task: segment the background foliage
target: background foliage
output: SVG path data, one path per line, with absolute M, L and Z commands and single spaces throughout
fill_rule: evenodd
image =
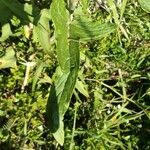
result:
M 117 1 L 109 0 L 81 0 L 79 4 L 69 13 L 73 19 L 71 26 L 72 32 L 69 32 L 71 39 L 79 42 L 80 58 L 80 63 L 78 77 L 68 110 L 64 116 L 64 123 L 65 141 L 62 146 L 57 143 L 57 141 L 61 144 L 57 138 L 55 140 L 48 125 L 49 123 L 46 113 L 46 107 L 51 87 L 55 81 L 62 73 L 59 67 L 62 56 L 58 50 L 58 37 L 63 38 L 58 34 L 57 27 L 57 23 L 54 18 L 57 12 L 54 4 L 57 0 L 50 1 L 46 0 L 37 1 L 31 0 L 27 1 L 21 0 L 1 0 L 0 4 L 0 98 L 0 145 L 1 149 L 28 149 L 86 149 L 103 149 L 135 149 L 146 150 L 150 149 L 150 133 L 149 129 L 150 123 L 150 109 L 149 105 L 150 93 L 149 53 L 150 49 L 150 27 L 149 18 L 150 9 L 148 0 L 115 0 Z M 113 24 L 117 29 L 110 32 L 111 27 L 106 24 Z M 81 27 L 78 20 L 82 17 L 83 26 Z M 52 14 L 52 5 L 53 4 L 54 14 Z M 66 7 L 63 11 L 67 9 L 71 11 Z M 86 33 L 84 29 L 88 29 Z M 86 14 L 85 16 L 80 14 Z

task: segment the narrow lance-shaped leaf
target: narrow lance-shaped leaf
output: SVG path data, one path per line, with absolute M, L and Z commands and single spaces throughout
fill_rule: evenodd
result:
M 100 39 L 107 36 L 108 35 L 116 30 L 116 26 L 114 24 L 108 23 L 101 24 L 101 23 L 97 21 L 98 22 L 93 22 L 92 20 L 88 19 L 85 17 L 80 17 L 78 18 L 71 23 L 70 27 L 70 31 L 71 33 L 69 38 L 75 40 L 79 40 L 81 42 L 87 41 Z
M 64 115 L 67 110 L 69 106 L 70 101 L 76 81 L 78 72 L 79 52 L 79 43 L 77 42 L 75 43 L 70 44 L 70 49 L 75 52 L 73 53 L 72 51 L 71 53 L 73 57 L 71 59 L 73 60 L 74 58 L 74 64 L 72 61 L 72 65 L 70 69 L 70 72 L 66 73 L 62 73 L 62 75 L 55 81 L 53 86 L 52 86 L 50 95 L 47 106 L 47 111 L 50 125 L 51 131 L 52 131 L 55 138 L 61 145 L 63 145 L 64 139 L 63 123 L 63 119 Z M 59 134 L 62 133 L 61 135 Z M 74 48 L 76 49 L 73 49 Z M 75 53 L 77 54 L 74 54 Z
M 70 68 L 69 67 L 69 58 L 70 56 L 68 48 L 68 43 L 69 27 L 69 15 L 67 11 L 66 10 L 66 5 L 64 1 L 65 0 L 53 0 L 52 4 L 51 5 L 51 15 L 55 28 L 55 34 L 57 42 L 57 46 L 56 50 L 57 50 L 58 61 L 61 68 L 63 72 L 68 72 Z
M 64 141 L 64 132 L 63 125 L 64 127 L 63 119 L 64 115 L 68 108 L 75 84 L 77 77 L 79 65 L 79 41 L 73 41 L 68 39 L 69 35 L 69 15 L 67 10 L 66 9 L 66 5 L 64 1 L 56 0 L 54 0 L 51 5 L 51 15 L 53 23 L 54 23 L 56 40 L 57 40 L 56 46 L 58 58 L 58 60 L 61 70 L 61 75 L 56 79 L 55 79 L 53 84 L 51 88 L 50 94 L 47 105 L 47 114 L 51 131 L 52 131 L 55 138 L 59 144 L 63 145 Z

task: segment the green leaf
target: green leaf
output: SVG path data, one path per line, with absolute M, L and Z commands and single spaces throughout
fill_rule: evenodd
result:
M 60 120 L 59 126 L 59 130 L 58 128 L 57 133 L 56 131 L 53 135 L 56 140 L 57 138 L 58 143 L 61 145 L 65 144 L 64 143 L 64 124 L 62 120 Z
M 12 67 L 13 68 L 17 67 L 16 66 L 16 61 L 15 52 L 12 47 L 8 47 L 6 50 L 5 55 L 1 57 L 0 58 L 0 69 Z
M 73 52 L 71 52 L 70 60 L 71 62 L 70 71 L 67 73 L 61 73 L 62 75 L 55 79 L 55 81 L 51 88 L 50 94 L 49 97 L 47 104 L 47 114 L 49 122 L 49 126 L 55 138 L 59 144 L 63 145 L 64 138 L 61 138 L 61 142 L 60 139 L 56 137 L 65 137 L 64 136 L 63 126 L 60 124 L 63 124 L 63 119 L 64 115 L 67 110 L 69 106 L 71 97 L 74 89 L 78 73 L 79 63 L 79 43 L 77 42 L 75 43 L 70 44 L 70 46 L 69 50 Z
M 2 26 L 2 36 L 0 38 L 0 42 L 2 42 L 6 40 L 8 38 L 9 38 L 10 35 L 12 35 L 11 28 L 10 29 L 10 25 L 11 24 L 7 23 L 3 25 Z
M 116 30 L 116 26 L 113 24 L 107 23 L 101 24 L 101 23 L 97 21 L 98 22 L 93 22 L 93 21 L 83 16 L 81 17 L 75 18 L 77 19 L 73 21 L 70 26 L 70 31 L 71 33 L 69 38 L 75 40 L 80 40 L 80 42 L 86 41 L 95 40 L 108 36 L 108 35 Z
M 0 2 L 0 22 L 4 23 L 5 25 L 6 21 L 7 23 L 9 19 L 12 18 L 12 13 L 11 12 L 3 2 L 2 0 Z
M 54 0 L 51 5 L 51 17 L 54 24 L 55 30 L 55 35 L 57 42 L 57 46 L 56 50 L 57 50 L 58 61 L 61 68 L 63 72 L 68 72 L 70 68 L 69 67 L 70 63 L 69 58 L 70 56 L 68 48 L 68 44 L 69 26 L 69 14 L 66 9 L 66 5 L 64 1 L 65 0 Z
M 64 1 L 56 0 L 54 0 L 51 5 L 51 17 L 54 24 L 55 30 L 55 36 L 57 41 L 56 45 L 58 60 L 61 69 L 60 71 L 60 75 L 57 76 L 56 77 L 50 91 L 50 93 L 47 105 L 47 114 L 48 118 L 49 126 L 55 138 L 59 144 L 63 145 L 64 141 L 64 140 L 63 117 L 69 106 L 70 101 L 75 85 L 78 74 L 79 62 L 79 41 L 68 40 L 69 34 L 70 34 L 69 27 L 69 13 L 66 9 L 66 5 Z M 57 75 L 57 71 L 56 74 Z
M 118 26 L 120 24 L 119 20 L 119 16 L 116 5 L 114 1 L 115 0 L 108 0 L 108 4 L 112 12 L 114 20 L 114 21 Z
M 50 28 L 49 24 L 50 18 L 49 19 L 50 13 L 47 9 L 43 9 L 41 12 L 40 18 L 37 24 L 37 25 L 34 26 L 33 33 L 33 40 L 34 40 L 40 43 L 40 44 L 44 50 L 46 52 L 50 52 L 51 47 L 50 42 Z
M 123 0 L 123 1 L 120 8 L 120 22 L 122 18 L 125 11 L 125 10 L 128 0 Z
M 37 68 L 34 75 L 33 79 L 32 88 L 32 92 L 36 91 L 35 90 L 36 84 L 40 76 L 44 66 L 45 66 L 45 63 L 40 61 L 41 62 L 37 63 Z
M 34 6 L 26 3 L 24 4 L 21 3 L 17 0 L 1 0 L 0 3 L 0 22 L 5 23 L 6 23 L 11 19 L 13 15 L 17 16 L 17 17 L 25 22 L 34 22 L 32 21 L 36 22 L 38 20 L 39 16 L 39 10 Z
M 77 80 L 75 87 L 78 91 L 86 97 L 89 97 L 89 95 L 85 85 L 84 85 L 82 81 Z
M 150 13 L 150 0 L 139 0 L 139 2 L 143 10 L 149 13 Z
M 45 73 L 43 73 L 44 77 L 42 79 L 41 77 L 38 83 L 45 83 L 52 84 L 52 79 Z

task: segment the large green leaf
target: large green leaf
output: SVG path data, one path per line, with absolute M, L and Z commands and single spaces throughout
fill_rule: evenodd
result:
M 71 23 L 70 28 L 71 33 L 69 38 L 75 40 L 80 40 L 80 42 L 85 41 L 95 40 L 105 37 L 116 30 L 116 26 L 113 24 L 107 23 L 101 24 L 98 20 L 97 22 L 93 22 L 93 21 L 84 16 L 80 17 L 79 17 Z
M 1 57 L 0 58 L 0 69 L 8 68 L 11 67 L 15 68 L 16 66 L 16 61 L 15 52 L 12 47 L 8 47 L 5 52 L 5 55 Z
M 143 10 L 149 13 L 150 13 L 150 0 L 139 0 L 139 2 Z
M 75 43 L 70 43 L 70 53 L 71 55 L 69 59 L 70 59 L 70 70 L 68 73 L 64 73 L 62 72 L 60 76 L 56 79 L 55 80 L 53 85 L 52 86 L 50 94 L 47 105 L 47 113 L 49 121 L 49 125 L 51 130 L 52 131 L 55 138 L 62 146 L 64 142 L 64 139 L 63 120 L 64 115 L 67 110 L 69 106 L 70 101 L 73 91 L 76 82 L 79 64 L 79 43 L 77 42 Z
M 45 51 L 46 53 L 50 52 L 51 47 L 50 42 L 50 28 L 49 24 L 50 18 L 49 19 L 50 13 L 47 9 L 43 9 L 40 14 L 40 19 L 39 19 L 37 24 L 34 26 L 33 33 L 33 40 L 36 40 L 34 41 L 39 42 L 42 47 Z
M 66 5 L 64 1 L 56 0 L 54 0 L 51 5 L 51 15 L 53 23 L 54 23 L 56 40 L 57 40 L 56 46 L 58 58 L 59 66 L 60 64 L 61 71 L 60 75 L 54 81 L 53 85 L 52 85 L 50 94 L 47 105 L 47 114 L 51 131 L 52 131 L 55 138 L 59 144 L 63 145 L 64 141 L 63 117 L 69 106 L 70 101 L 76 81 L 78 72 L 79 64 L 79 41 L 76 41 L 68 40 L 69 34 L 69 15 L 67 10 L 66 9 Z
M 49 126 L 55 138 L 59 143 L 59 144 L 63 145 L 64 141 L 63 117 L 69 106 L 71 95 L 72 97 L 73 88 L 74 90 L 75 83 L 77 76 L 77 71 L 74 70 L 72 73 L 72 71 L 67 74 L 62 74 L 62 75 L 58 80 L 57 79 L 53 85 L 52 85 L 50 94 L 47 105 L 47 113 L 49 124 Z
M 63 72 L 68 72 L 70 68 L 69 67 L 70 62 L 69 59 L 70 56 L 68 48 L 68 43 L 69 27 L 69 15 L 67 11 L 66 10 L 66 5 L 64 1 L 65 0 L 54 0 L 52 4 L 51 5 L 51 17 L 53 21 L 55 28 L 55 34 L 57 41 L 57 53 L 59 64 Z

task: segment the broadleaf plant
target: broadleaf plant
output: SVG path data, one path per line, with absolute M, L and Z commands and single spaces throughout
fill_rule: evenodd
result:
M 86 18 L 88 17 L 81 17 L 73 18 L 77 20 L 72 20 L 72 16 L 66 8 L 66 4 L 65 1 L 55 0 L 53 0 L 51 6 L 50 11 L 51 9 L 51 17 L 54 24 L 55 30 L 55 35 L 57 43 L 56 44 L 56 48 L 58 59 L 59 64 L 61 69 L 60 74 L 58 77 L 53 79 L 54 80 L 50 93 L 47 105 L 47 114 L 49 122 L 49 126 L 55 138 L 60 145 L 63 145 L 64 141 L 64 125 L 63 120 L 65 113 L 67 110 L 69 106 L 70 101 L 75 85 L 78 76 L 79 64 L 79 43 L 82 42 L 94 40 L 104 37 L 115 30 L 115 26 L 111 24 L 106 24 L 102 25 L 98 22 L 91 22 L 93 21 Z
M 59 79 L 55 79 L 53 84 L 51 90 L 47 106 L 47 116 L 48 114 L 50 128 L 56 140 L 62 145 L 63 145 L 64 141 L 64 132 L 63 117 L 69 106 L 70 99 L 76 82 L 78 72 L 79 64 L 79 41 L 77 41 L 69 40 L 69 33 L 70 35 L 69 28 L 69 13 L 66 9 L 66 5 L 64 1 L 56 0 L 54 0 L 51 5 L 51 15 L 55 28 L 55 34 L 57 42 L 57 51 L 58 61 L 61 68 L 62 74 L 57 78 Z
M 71 97 L 77 81 L 79 68 L 79 44 L 83 42 L 88 42 L 92 40 L 97 40 L 101 38 L 105 37 L 116 30 L 116 26 L 111 23 L 102 23 L 98 21 L 94 21 L 88 17 L 89 16 L 83 13 L 86 11 L 87 1 L 80 1 L 85 4 L 83 4 L 83 10 L 79 8 L 79 13 L 75 10 L 69 10 L 68 3 L 64 0 L 53 0 L 50 6 L 50 9 L 42 9 L 41 11 L 34 5 L 26 3 L 20 3 L 19 1 L 1 0 L 0 3 L 0 11 L 5 12 L 5 17 L 3 18 L 2 12 L 0 15 L 0 22 L 2 25 L 2 35 L 0 39 L 2 41 L 8 40 L 9 36 L 13 35 L 13 31 L 11 31 L 10 25 L 10 21 L 14 16 L 18 18 L 27 30 L 25 34 L 25 36 L 28 40 L 32 40 L 37 43 L 42 47 L 44 53 L 48 53 L 51 54 L 51 45 L 52 47 L 51 38 L 50 21 L 52 21 L 54 28 L 54 38 L 56 42 L 56 49 L 57 57 L 59 65 L 53 77 L 52 83 L 48 100 L 47 105 L 47 112 L 48 124 L 51 131 L 54 137 L 60 145 L 64 145 L 64 124 L 63 122 L 64 116 L 69 106 Z M 33 79 L 33 83 L 32 90 L 34 91 L 38 79 L 42 71 L 44 66 L 44 61 L 39 67 L 35 73 L 35 78 Z M 88 98 L 88 94 L 83 91 L 84 90 L 77 86 L 78 91 L 85 93 Z M 11 56 L 15 64 L 16 63 L 15 56 L 14 52 L 12 56 Z M 0 67 L 3 68 L 12 67 L 10 64 Z M 7 57 L 2 57 L 3 62 L 8 61 Z M 3 30 L 7 27 L 7 31 Z M 28 30 L 31 30 L 31 34 Z M 76 13 L 76 15 L 73 14 Z M 45 61 L 45 59 L 42 60 Z

